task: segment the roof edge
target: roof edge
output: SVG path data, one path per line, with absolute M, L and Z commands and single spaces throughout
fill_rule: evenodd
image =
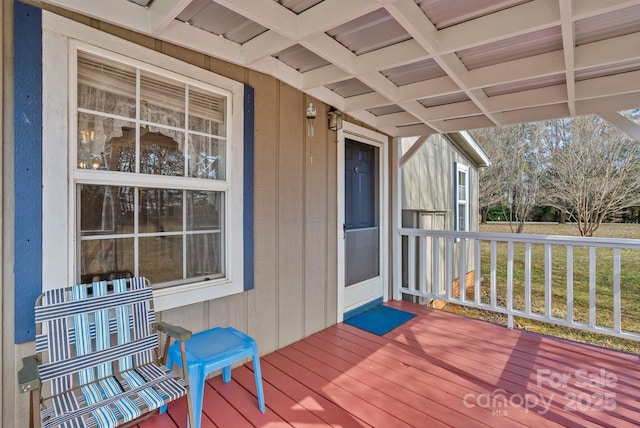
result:
M 475 163 L 477 167 L 486 167 L 490 166 L 491 162 L 487 154 L 486 153 L 468 131 L 458 131 L 460 132 L 446 133 L 444 135 L 455 144 Z

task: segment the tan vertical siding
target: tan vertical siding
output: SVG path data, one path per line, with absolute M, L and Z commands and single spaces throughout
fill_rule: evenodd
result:
M 303 94 L 288 85 L 281 83 L 281 107 L 279 113 L 278 166 L 278 231 L 279 241 L 276 250 L 278 257 L 278 320 L 288 320 L 288 323 L 279 323 L 278 346 L 284 346 L 297 340 L 303 335 L 304 323 L 304 307 L 302 303 L 304 299 L 304 257 L 305 221 L 304 198 L 305 194 L 304 181 L 305 154 L 304 137 L 305 133 L 304 118 L 305 100 Z

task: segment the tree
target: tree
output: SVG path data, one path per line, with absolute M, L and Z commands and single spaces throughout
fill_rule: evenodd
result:
M 546 202 L 566 213 L 567 217 L 575 221 L 581 236 L 592 236 L 605 218 L 617 215 L 626 209 L 640 204 L 640 148 L 638 142 L 630 138 L 596 116 L 584 116 L 555 122 L 556 128 L 547 127 L 547 139 L 549 143 L 549 169 L 545 177 L 545 186 Z
M 494 206 L 501 206 L 508 207 L 509 219 L 512 231 L 521 233 L 532 209 L 538 203 L 544 162 L 544 145 L 542 129 L 540 125 L 534 123 L 482 129 L 474 131 L 473 135 L 490 157 L 492 165 L 480 174 L 480 191 L 479 197 L 481 214 Z

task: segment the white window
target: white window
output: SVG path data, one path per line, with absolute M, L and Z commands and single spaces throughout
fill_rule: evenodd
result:
M 457 163 L 455 165 L 455 178 L 454 182 L 455 192 L 455 219 L 454 230 L 459 231 L 469 231 L 469 170 L 468 166 Z
M 47 15 L 44 21 L 43 55 L 51 66 L 43 72 L 43 124 L 43 227 L 43 277 L 73 283 L 128 275 L 147 276 L 155 290 L 156 308 L 162 310 L 243 291 L 243 85 L 63 18 Z M 66 154 L 67 175 L 60 174 L 61 152 Z M 60 240 L 62 229 L 67 231 L 68 240 Z M 68 128 L 59 127 L 59 123 L 69 123 Z M 109 46 L 109 52 L 96 46 Z

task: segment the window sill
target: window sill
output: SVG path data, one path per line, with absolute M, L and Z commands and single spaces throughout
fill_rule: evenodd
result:
M 154 301 L 154 310 L 159 311 L 173 309 L 179 307 L 202 302 L 226 296 L 243 292 L 243 285 L 242 280 L 238 281 L 231 281 L 225 278 L 214 280 L 206 281 L 159 289 L 153 291 Z

